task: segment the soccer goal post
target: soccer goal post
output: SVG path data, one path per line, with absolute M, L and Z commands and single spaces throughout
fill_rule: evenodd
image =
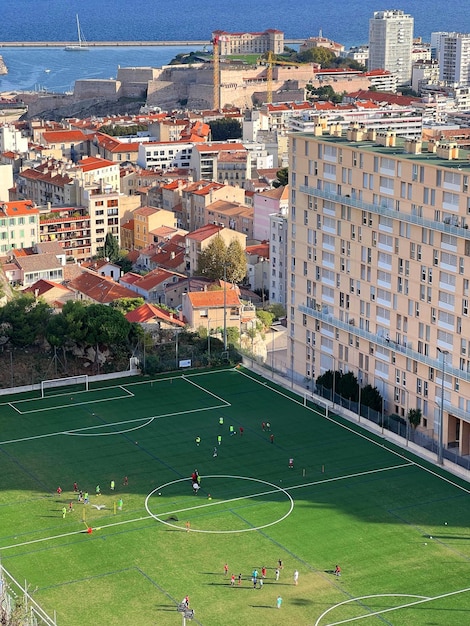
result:
M 50 389 L 62 388 L 62 391 L 66 393 L 70 391 L 71 392 L 88 391 L 89 387 L 89 382 L 88 375 L 84 374 L 71 377 L 67 377 L 56 379 L 45 380 L 41 381 L 41 396 L 43 399 Z

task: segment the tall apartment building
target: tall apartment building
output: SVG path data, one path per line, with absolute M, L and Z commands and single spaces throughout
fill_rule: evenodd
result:
M 289 355 L 292 377 L 302 381 L 319 376 L 327 370 L 353 371 L 363 386 L 368 383 L 378 388 L 385 400 L 385 411 L 403 416 L 412 408 L 420 408 L 423 415 L 422 426 L 438 436 L 441 405 L 443 409 L 443 443 L 457 448 L 462 455 L 470 454 L 470 236 L 469 151 L 458 150 L 457 144 L 398 139 L 393 134 L 351 128 L 345 135 L 338 126 L 326 134 L 297 133 L 291 136 L 290 172 L 291 204 L 288 221 L 288 317 L 290 338 Z
M 470 85 L 470 33 L 433 33 L 433 39 L 435 47 L 435 54 L 439 63 L 440 73 L 439 79 L 449 86 L 460 86 L 464 87 Z
M 263 32 L 247 32 L 231 33 L 221 30 L 217 30 L 212 33 L 212 40 L 218 38 L 219 42 L 219 51 L 221 56 L 240 54 L 262 54 L 271 51 L 275 54 L 282 54 L 284 50 L 284 32 L 274 29 L 269 29 Z
M 376 11 L 369 21 L 369 55 L 368 66 L 369 70 L 380 69 L 388 70 L 397 76 L 399 85 L 409 83 L 411 79 L 413 32 L 414 18 L 400 10 L 388 10 L 386 11 Z

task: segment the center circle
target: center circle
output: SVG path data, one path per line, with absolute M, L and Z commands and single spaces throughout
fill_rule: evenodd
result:
M 190 511 L 194 508 L 200 509 L 206 507 L 211 507 L 233 501 L 254 498 L 277 492 L 283 493 L 289 501 L 289 511 L 274 521 L 261 525 L 243 529 L 221 530 L 207 530 L 191 528 L 191 532 L 196 532 L 210 534 L 229 534 L 255 531 L 269 527 L 281 522 L 289 516 L 293 510 L 294 506 L 294 500 L 287 491 L 279 486 L 267 481 L 250 477 L 227 475 L 205 475 L 203 480 L 210 479 L 224 479 L 243 480 L 250 481 L 262 484 L 272 488 L 272 490 L 250 495 L 251 494 L 223 500 L 213 500 L 194 507 L 189 507 L 179 510 L 166 512 L 164 515 L 169 516 L 182 512 Z M 179 530 L 185 530 L 185 528 L 166 520 L 151 512 L 149 505 L 149 499 L 157 493 L 160 494 L 163 489 L 172 485 L 183 482 L 187 482 L 191 479 L 186 478 L 182 478 L 160 485 L 149 493 L 145 501 L 145 507 L 149 515 L 159 522 Z

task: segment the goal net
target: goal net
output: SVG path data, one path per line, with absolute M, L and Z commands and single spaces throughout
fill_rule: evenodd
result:
M 88 391 L 89 385 L 88 374 L 69 377 L 41 381 L 41 397 L 43 398 L 47 395 L 55 395 L 73 392 Z M 60 390 L 55 392 L 54 390 Z

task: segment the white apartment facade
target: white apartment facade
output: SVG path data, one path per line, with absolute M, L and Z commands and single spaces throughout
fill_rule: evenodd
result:
M 368 66 L 369 70 L 382 69 L 389 71 L 397 76 L 399 85 L 410 83 L 411 77 L 414 18 L 400 10 L 375 11 L 369 22 L 369 55 Z
M 137 164 L 144 169 L 156 168 L 160 170 L 166 170 L 175 168 L 180 169 L 189 169 L 191 156 L 194 144 L 191 142 L 172 141 L 168 142 L 151 142 L 139 144 Z
M 440 70 L 440 80 L 444 82 L 447 86 L 459 86 L 464 87 L 470 85 L 470 33 L 440 33 L 438 39 L 437 52 Z
M 386 412 L 406 416 L 409 409 L 418 407 L 423 413 L 422 427 L 438 437 L 441 405 L 443 409 L 443 443 L 458 449 L 461 455 L 470 454 L 470 233 L 469 154 L 451 143 L 422 145 L 418 140 L 396 140 L 393 133 L 350 133 L 318 136 L 298 132 L 291 136 L 290 179 L 291 203 L 288 221 L 288 286 L 287 305 L 290 342 L 288 355 L 292 377 L 302 381 L 317 377 L 328 370 L 352 371 L 363 385 L 368 383 L 378 388 L 384 398 Z

